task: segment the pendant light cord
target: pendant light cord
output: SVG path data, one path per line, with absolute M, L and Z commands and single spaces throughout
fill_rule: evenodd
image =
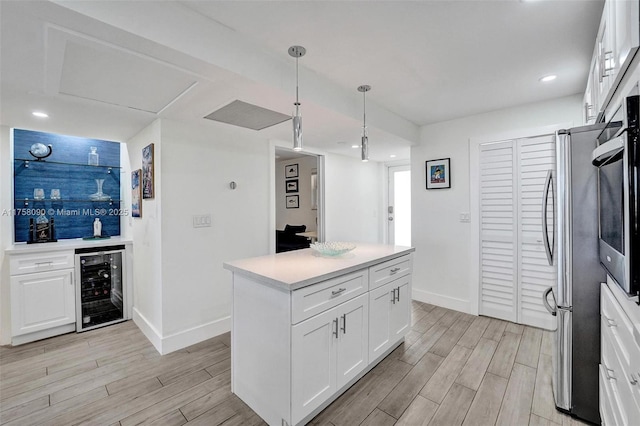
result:
M 366 91 L 363 91 L 363 136 L 366 136 Z
M 298 67 L 298 57 L 296 57 L 296 100 L 295 104 L 296 108 L 296 116 L 298 113 L 300 104 L 299 101 L 299 82 L 298 78 L 299 74 Z

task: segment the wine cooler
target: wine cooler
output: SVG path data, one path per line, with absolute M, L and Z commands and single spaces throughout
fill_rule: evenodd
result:
M 125 259 L 125 253 L 124 246 L 110 246 L 108 247 L 100 247 L 77 249 L 75 253 L 76 277 L 77 325 L 76 330 L 80 332 L 104 326 L 125 320 L 126 298 L 124 280 L 126 276 L 124 271 Z

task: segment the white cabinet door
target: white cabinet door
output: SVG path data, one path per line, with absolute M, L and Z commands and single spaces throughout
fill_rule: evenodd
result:
M 369 301 L 366 293 L 343 304 L 338 307 L 339 336 L 336 343 L 337 382 L 337 388 L 340 388 L 352 379 L 368 365 L 368 346 L 369 314 L 368 309 Z
M 337 389 L 336 384 L 336 354 L 334 341 L 339 332 L 338 325 L 338 306 L 306 320 L 292 327 L 292 418 L 294 425 L 333 395 Z
M 393 286 L 393 282 L 370 291 L 369 296 L 369 359 L 374 360 L 386 351 L 391 346 L 391 311 L 392 301 L 394 294 L 392 290 Z
M 391 338 L 391 346 L 406 334 L 410 326 L 411 317 L 410 296 L 410 284 L 411 276 L 406 276 L 392 283 L 392 287 L 396 290 L 396 301 L 391 306 L 390 324 Z
M 73 276 L 73 270 L 63 270 L 29 274 L 11 277 L 11 313 L 12 335 L 16 336 L 68 324 L 75 323 L 75 296 Z
M 627 59 L 631 50 L 639 45 L 639 30 L 640 20 L 638 19 L 639 13 L 639 3 L 637 0 L 633 1 L 625 0 L 618 0 L 610 2 L 609 12 L 611 16 L 612 27 L 615 46 L 614 49 L 613 60 L 615 68 L 615 73 L 619 72 Z
M 596 61 L 598 65 L 597 78 L 595 82 L 597 90 L 596 95 L 598 103 L 597 111 L 601 111 L 603 107 L 610 88 L 615 78 L 616 65 L 614 55 L 614 44 L 612 26 L 611 2 L 606 2 L 604 7 L 596 41 L 597 59 Z

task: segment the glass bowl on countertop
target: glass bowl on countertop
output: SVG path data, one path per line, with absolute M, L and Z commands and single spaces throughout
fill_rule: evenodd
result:
M 311 244 L 310 248 L 320 254 L 326 256 L 338 256 L 348 252 L 356 248 L 355 244 L 347 242 L 317 242 Z

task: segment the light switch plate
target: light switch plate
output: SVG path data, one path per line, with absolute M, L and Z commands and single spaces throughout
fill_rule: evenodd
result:
M 204 215 L 194 215 L 193 218 L 193 226 L 194 228 L 207 227 L 211 227 L 211 216 L 210 214 L 206 214 Z

